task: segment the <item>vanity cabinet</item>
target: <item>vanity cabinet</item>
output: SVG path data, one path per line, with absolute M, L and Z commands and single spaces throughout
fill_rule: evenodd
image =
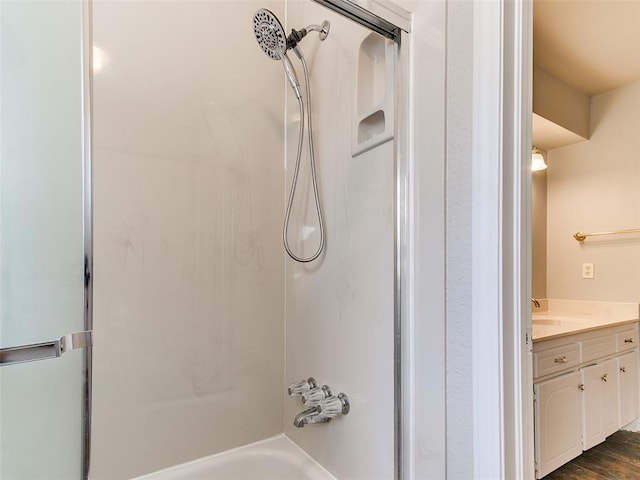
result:
M 604 441 L 609 435 L 638 418 L 640 407 L 638 348 L 638 324 L 634 323 L 573 334 L 534 343 L 533 352 L 535 444 L 536 478 L 540 479 L 590 448 Z

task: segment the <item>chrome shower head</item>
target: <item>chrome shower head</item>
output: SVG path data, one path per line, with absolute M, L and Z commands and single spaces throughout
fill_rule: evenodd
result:
M 257 41 L 262 50 L 272 59 L 281 61 L 287 78 L 297 98 L 302 99 L 301 94 L 300 85 L 294 68 L 286 54 L 287 48 L 287 38 L 281 24 L 275 15 L 270 11 L 266 9 L 259 9 L 253 17 L 254 31 Z
M 286 53 L 287 47 L 287 38 L 281 23 L 275 15 L 270 11 L 266 9 L 259 9 L 253 17 L 254 34 L 259 45 L 266 55 L 275 60 L 281 60 L 281 57 Z

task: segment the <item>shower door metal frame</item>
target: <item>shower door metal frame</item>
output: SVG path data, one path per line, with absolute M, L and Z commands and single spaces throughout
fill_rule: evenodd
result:
M 410 240 L 409 220 L 410 216 L 410 172 L 411 164 L 410 107 L 409 42 L 410 32 L 400 31 L 396 42 L 395 81 L 395 157 L 394 161 L 395 173 L 395 201 L 394 298 L 394 434 L 395 480 L 409 480 L 412 476 L 412 418 L 411 411 L 412 399 L 410 393 L 411 383 L 411 361 L 409 344 L 411 292 Z
M 370 0 L 366 3 L 366 7 L 360 6 L 358 0 L 312 0 L 331 10 L 357 23 L 370 30 L 394 41 L 399 42 L 402 31 L 409 33 L 411 28 L 411 19 L 409 13 L 388 1 Z
M 92 0 L 82 0 L 82 7 L 82 107 L 83 172 L 84 186 L 83 190 L 84 210 L 84 262 L 85 268 L 84 301 L 84 329 L 88 332 L 93 332 L 93 160 L 93 145 L 92 141 L 93 123 L 92 109 L 93 103 L 93 46 L 92 23 Z M 90 467 L 91 424 L 92 386 L 92 374 L 93 346 L 90 345 L 83 349 L 83 366 L 82 457 L 82 480 L 88 480 Z
M 369 0 L 366 8 L 358 4 L 358 0 L 312 0 L 331 10 L 395 42 L 395 116 L 394 137 L 395 141 L 394 158 L 394 303 L 394 480 L 409 480 L 413 473 L 411 395 L 411 361 L 409 341 L 411 301 L 410 230 L 409 226 L 411 189 L 410 178 L 411 163 L 410 104 L 410 55 L 412 14 L 386 0 Z

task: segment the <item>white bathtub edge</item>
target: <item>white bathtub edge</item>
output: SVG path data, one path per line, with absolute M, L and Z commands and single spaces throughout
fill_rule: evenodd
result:
M 274 436 L 217 453 L 178 464 L 170 466 L 166 468 L 144 474 L 140 476 L 134 477 L 130 480 L 154 480 L 162 478 L 166 475 L 171 476 L 171 474 L 180 473 L 181 470 L 188 470 L 201 464 L 212 462 L 218 459 L 240 453 L 245 450 L 250 451 L 256 448 L 263 446 L 267 447 L 274 443 L 280 443 L 283 439 L 289 447 L 293 447 L 300 456 L 310 460 L 314 463 L 314 467 L 326 475 L 326 480 L 338 480 L 328 470 L 288 437 L 283 432 Z

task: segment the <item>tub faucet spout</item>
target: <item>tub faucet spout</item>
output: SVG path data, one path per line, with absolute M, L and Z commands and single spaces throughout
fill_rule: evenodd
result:
M 321 423 L 325 423 L 331 420 L 327 417 L 319 413 L 318 405 L 310 408 L 303 411 L 296 416 L 293 422 L 293 425 L 298 428 L 301 428 L 308 424 Z

